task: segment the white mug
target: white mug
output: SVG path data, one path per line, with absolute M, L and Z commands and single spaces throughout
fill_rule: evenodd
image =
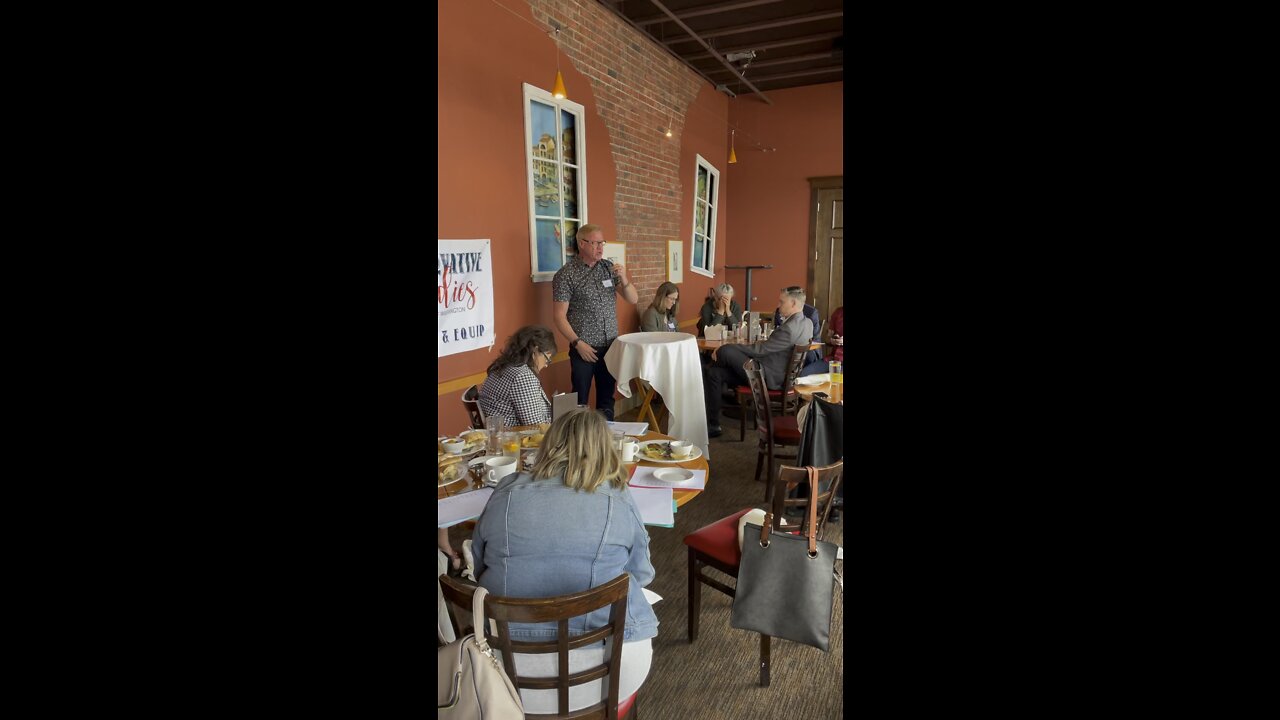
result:
M 485 460 L 486 476 L 488 484 L 495 484 L 504 477 L 515 472 L 518 458 L 502 456 L 504 457 L 495 457 Z
M 621 452 L 623 462 L 634 462 L 636 458 L 638 446 L 637 441 L 630 439 L 626 439 L 621 444 Z

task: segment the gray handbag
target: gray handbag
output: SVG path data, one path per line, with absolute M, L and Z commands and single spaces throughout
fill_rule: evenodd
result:
M 772 511 L 766 515 L 763 527 L 747 523 L 730 623 L 733 628 L 748 630 L 809 645 L 828 652 L 833 608 L 837 546 L 816 539 L 817 501 L 809 503 L 808 535 L 801 536 L 772 532 Z M 818 498 L 817 472 L 813 467 L 808 467 L 811 498 Z
M 496 658 L 483 633 L 485 625 L 484 600 L 487 590 L 479 586 L 474 593 L 472 602 L 474 633 L 438 649 L 438 717 L 454 720 L 516 720 L 525 718 L 522 704 L 518 693 Z

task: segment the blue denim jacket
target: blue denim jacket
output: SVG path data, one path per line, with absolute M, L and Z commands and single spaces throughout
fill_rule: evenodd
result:
M 567 488 L 560 477 L 534 481 L 530 474 L 518 473 L 502 478 L 486 505 L 471 537 L 477 583 L 497 595 L 519 597 L 549 597 L 583 591 L 604 584 L 626 571 L 630 574 L 624 642 L 656 637 L 658 621 L 642 590 L 656 575 L 649 556 L 649 538 L 632 495 L 607 483 L 588 493 Z M 511 637 L 519 639 L 555 639 L 556 623 L 511 624 Z M 608 625 L 609 607 L 570 620 L 570 635 L 577 635 Z

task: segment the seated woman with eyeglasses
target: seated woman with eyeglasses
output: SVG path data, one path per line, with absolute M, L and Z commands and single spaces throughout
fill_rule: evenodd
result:
M 500 355 L 488 368 L 488 376 L 479 389 L 478 403 L 487 419 L 501 418 L 506 426 L 548 423 L 552 420 L 551 404 L 538 378 L 538 373 L 549 364 L 557 348 L 553 332 L 544 326 L 530 325 L 521 328 L 511 335 Z
M 509 474 L 498 483 L 480 516 L 471 539 L 477 583 L 497 595 L 524 598 L 546 598 L 581 592 L 603 584 L 626 572 L 630 575 L 619 677 L 620 700 L 631 696 L 645 680 L 652 662 L 652 640 L 658 633 L 659 620 L 641 589 L 652 582 L 656 574 L 650 558 L 648 534 L 628 484 L 628 473 L 602 414 L 586 408 L 569 411 L 554 421 L 546 434 L 532 471 Z M 517 673 L 523 677 L 553 677 L 557 674 L 556 655 L 514 654 Z M 526 641 L 555 641 L 558 636 L 557 622 L 510 624 L 510 637 Z M 526 714 L 556 712 L 556 690 L 520 690 Z M 606 607 L 568 620 L 569 635 L 576 636 L 608 625 L 610 609 Z M 601 701 L 600 680 L 569 688 L 569 710 L 579 709 Z M 600 662 L 612 648 L 606 643 L 570 650 L 568 660 L 571 672 L 580 661 L 588 665 Z

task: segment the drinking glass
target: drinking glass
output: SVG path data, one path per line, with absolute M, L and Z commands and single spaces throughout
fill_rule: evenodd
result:
M 487 430 L 488 432 L 486 454 L 492 456 L 502 453 L 501 442 L 501 436 L 506 431 L 505 422 L 501 417 L 489 418 Z
M 508 457 L 519 457 L 520 451 L 520 437 L 519 433 L 513 432 L 503 432 L 501 435 L 501 447 L 502 455 Z
M 842 402 L 843 398 L 843 371 L 842 362 L 838 361 L 830 361 L 830 373 L 832 396 L 833 402 Z

